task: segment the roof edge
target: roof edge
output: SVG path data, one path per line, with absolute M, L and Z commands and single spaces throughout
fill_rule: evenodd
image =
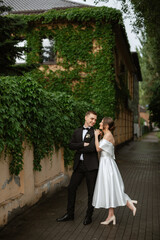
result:
M 42 10 L 44 9 L 40 10 L 31 10 L 27 11 L 29 10 L 23 11 L 11 11 L 8 13 L 13 14 L 24 14 L 28 15 L 33 14 L 37 14 L 44 13 L 51 10 L 63 10 L 73 8 L 83 8 L 87 6 L 83 5 L 81 6 L 77 6 L 63 7 L 52 8 L 47 10 Z M 88 6 L 86 7 L 90 7 L 92 6 Z

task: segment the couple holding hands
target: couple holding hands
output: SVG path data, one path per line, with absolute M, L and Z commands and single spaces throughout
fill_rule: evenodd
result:
M 130 199 L 128 195 L 124 193 L 124 186 L 122 178 L 115 161 L 114 148 L 115 142 L 114 138 L 112 134 L 112 130 L 114 130 L 114 122 L 112 118 L 108 117 L 104 117 L 99 125 L 101 126 L 96 130 L 92 129 L 96 122 L 97 118 L 96 112 L 92 111 L 88 111 L 85 115 L 85 121 L 84 126 L 77 129 L 74 132 L 69 146 L 71 150 L 75 150 L 76 151 L 74 160 L 73 171 L 68 189 L 68 197 L 67 212 L 63 217 L 57 218 L 57 222 L 61 222 L 74 220 L 74 212 L 75 208 L 76 192 L 78 187 L 82 181 L 85 176 L 86 180 L 88 195 L 88 206 L 85 217 L 83 223 L 85 225 L 89 225 L 92 221 L 92 217 L 94 208 L 102 208 L 109 209 L 108 216 L 105 221 L 101 222 L 101 224 L 107 225 L 112 222 L 115 226 L 116 222 L 116 218 L 114 214 L 114 208 L 127 205 L 127 206 L 133 213 L 134 217 L 136 213 L 136 208 L 133 204 L 138 202 Z M 100 152 L 100 159 L 98 159 L 98 152 Z M 101 139 L 99 142 L 99 137 Z

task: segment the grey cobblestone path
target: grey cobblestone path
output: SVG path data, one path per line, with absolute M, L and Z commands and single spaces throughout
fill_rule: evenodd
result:
M 54 220 L 65 213 L 66 209 L 67 193 L 67 189 L 65 188 L 52 196 L 42 201 L 29 209 L 22 214 L 18 216 L 13 220 L 4 228 L 0 232 L 0 240 L 160 240 L 160 144 L 154 132 L 145 136 L 141 141 L 131 142 L 127 144 L 118 150 L 116 160 L 124 181 L 126 193 L 133 199 L 138 200 L 136 217 L 132 217 L 132 212 L 126 207 L 118 207 L 115 211 L 117 222 L 116 226 L 110 225 L 106 226 L 100 225 L 100 222 L 104 220 L 107 214 L 107 210 L 103 209 L 95 209 L 93 217 L 93 221 L 90 225 L 84 226 L 83 221 L 85 214 L 87 202 L 87 195 L 85 182 L 78 188 L 76 205 L 75 220 L 71 222 L 58 223 Z

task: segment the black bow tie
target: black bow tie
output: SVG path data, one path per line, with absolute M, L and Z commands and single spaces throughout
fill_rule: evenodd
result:
M 87 128 L 83 127 L 83 130 L 87 130 L 87 131 L 91 128 Z

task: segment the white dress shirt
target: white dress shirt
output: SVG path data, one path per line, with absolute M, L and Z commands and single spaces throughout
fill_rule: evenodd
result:
M 83 129 L 82 134 L 82 138 L 83 142 L 86 134 L 87 134 L 88 130 L 87 129 Z M 82 153 L 80 156 L 80 160 L 82 160 L 83 162 L 84 158 Z M 91 128 L 89 127 L 88 127 L 89 129 Z M 84 125 L 83 127 L 85 127 Z

